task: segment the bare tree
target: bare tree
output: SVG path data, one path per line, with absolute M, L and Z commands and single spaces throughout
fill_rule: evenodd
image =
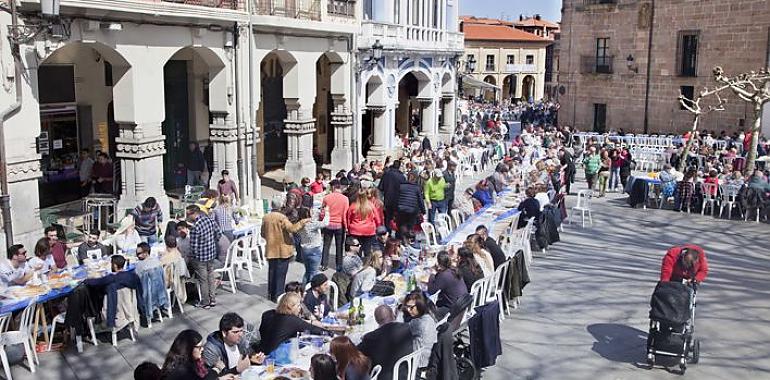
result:
M 693 123 L 689 139 L 687 139 L 685 148 L 681 155 L 678 170 L 682 173 L 685 169 L 688 156 L 692 146 L 693 142 L 698 136 L 698 128 L 701 116 L 716 111 L 724 111 L 724 106 L 727 101 L 720 96 L 720 92 L 727 89 L 731 86 L 726 84 L 712 89 L 705 88 L 693 99 L 689 99 L 682 94 L 679 95 L 678 99 L 683 108 L 693 114 Z M 717 103 L 709 105 L 704 109 L 701 103 L 705 98 L 716 96 Z
M 754 115 L 754 125 L 751 131 L 751 143 L 744 174 L 751 174 L 754 170 L 760 131 L 761 131 L 761 115 L 763 106 L 770 101 L 770 73 L 767 69 L 763 69 L 758 72 L 753 71 L 740 74 L 734 77 L 729 77 L 724 74 L 724 70 L 720 67 L 715 67 L 713 73 L 715 80 L 719 83 L 728 86 L 738 98 L 753 105 Z

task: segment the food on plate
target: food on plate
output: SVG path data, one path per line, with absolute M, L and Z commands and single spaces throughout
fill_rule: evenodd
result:
M 34 297 L 46 293 L 46 288 L 42 286 L 38 285 L 27 285 L 27 286 L 16 288 L 10 289 L 10 293 L 17 298 L 23 298 Z
M 285 368 L 280 371 L 281 375 L 288 377 L 291 379 L 304 379 L 308 378 L 309 380 L 309 372 L 305 370 L 299 368 L 293 367 L 289 367 L 291 368 Z

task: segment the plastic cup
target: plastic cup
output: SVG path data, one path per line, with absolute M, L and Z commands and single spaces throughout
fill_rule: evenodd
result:
M 264 361 L 264 363 L 266 367 L 266 373 L 271 374 L 273 374 L 275 371 L 275 360 L 271 358 L 266 358 Z

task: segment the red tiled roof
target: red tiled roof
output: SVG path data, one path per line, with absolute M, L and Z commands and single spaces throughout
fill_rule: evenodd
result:
M 477 24 L 471 23 L 463 23 L 463 31 L 465 40 L 517 41 L 534 42 L 550 42 L 549 40 L 528 32 L 502 25 Z
M 520 21 L 514 22 L 515 26 L 532 26 L 552 28 L 559 28 L 558 24 L 545 20 L 541 19 L 539 20 L 535 18 L 530 17 Z
M 514 26 L 513 22 L 503 20 L 488 18 L 479 17 L 471 16 L 461 16 L 461 22 L 468 24 L 471 23 L 475 24 L 496 25 L 501 25 Z

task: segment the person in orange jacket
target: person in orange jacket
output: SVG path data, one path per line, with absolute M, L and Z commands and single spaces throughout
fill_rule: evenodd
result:
M 702 248 L 696 245 L 688 244 L 670 248 L 663 259 L 661 269 L 660 281 L 685 281 L 690 282 L 694 281 L 698 283 L 705 281 L 708 271 L 708 265 L 705 252 Z

